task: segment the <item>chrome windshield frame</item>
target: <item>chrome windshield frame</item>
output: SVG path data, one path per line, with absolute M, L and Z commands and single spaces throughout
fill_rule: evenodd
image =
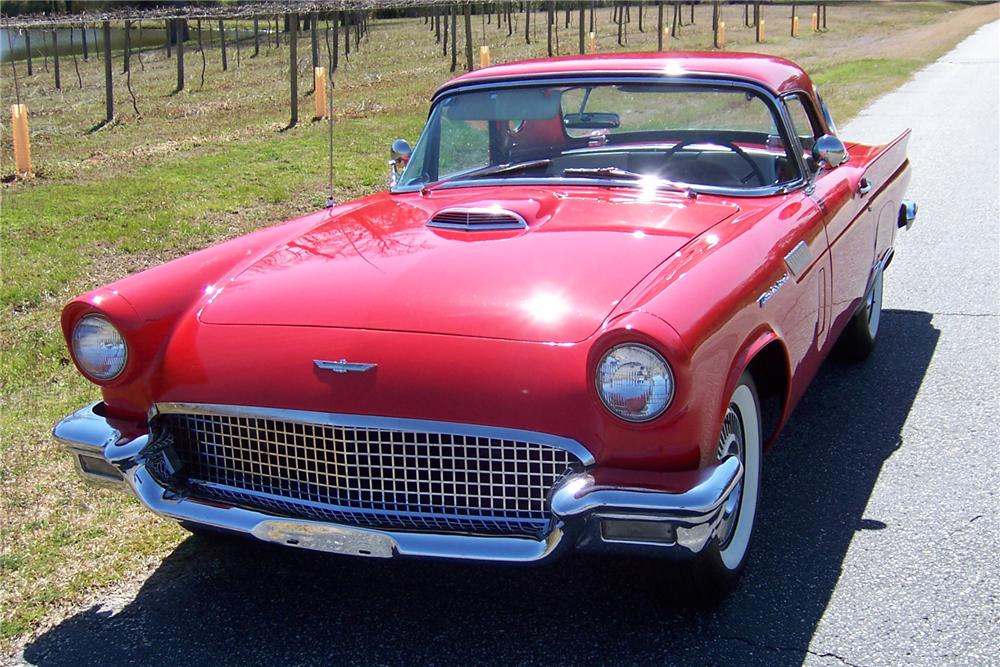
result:
M 586 75 L 557 75 L 531 79 L 497 80 L 454 85 L 440 89 L 432 98 L 432 105 L 428 115 L 428 121 L 442 100 L 454 95 L 483 90 L 579 85 L 603 85 L 649 83 L 683 86 L 703 86 L 707 88 L 730 88 L 749 91 L 761 98 L 774 118 L 778 132 L 785 146 L 796 146 L 790 127 L 790 121 L 779 96 L 769 89 L 753 81 L 734 77 L 692 76 L 675 76 L 653 73 L 649 74 L 634 73 L 625 75 L 596 74 Z M 419 192 L 425 188 L 444 189 L 491 186 L 530 186 L 547 185 L 643 189 L 643 184 L 634 180 L 597 178 L 533 177 L 463 178 L 459 177 L 392 187 L 389 191 L 392 195 Z M 688 184 L 695 193 L 734 197 L 765 197 L 786 194 L 804 187 L 808 184 L 808 169 L 801 155 L 793 149 L 785 152 L 794 160 L 798 173 L 796 178 L 784 183 L 754 188 L 736 188 L 694 184 Z M 415 153 L 429 133 L 426 123 L 414 148 Z

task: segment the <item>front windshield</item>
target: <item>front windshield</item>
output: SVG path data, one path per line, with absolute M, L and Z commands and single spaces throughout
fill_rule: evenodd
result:
M 799 179 L 799 169 L 770 104 L 754 90 L 707 84 L 635 83 L 588 83 L 466 91 L 446 96 L 435 107 L 396 189 L 413 188 L 442 181 L 475 184 L 480 178 L 529 179 L 575 178 L 612 180 L 645 177 L 710 188 L 745 189 L 773 187 Z

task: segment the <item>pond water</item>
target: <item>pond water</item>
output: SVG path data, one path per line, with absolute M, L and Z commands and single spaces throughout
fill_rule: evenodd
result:
M 32 57 L 42 58 L 46 55 L 51 55 L 53 51 L 53 29 L 30 29 L 0 28 L 0 62 L 6 63 L 10 60 L 25 60 L 27 55 L 27 44 L 29 35 Z M 57 28 L 55 41 L 60 55 L 83 54 L 83 28 Z M 164 28 L 138 28 L 133 26 L 131 30 L 131 44 L 133 48 L 156 45 L 161 45 L 165 42 L 166 32 Z M 97 26 L 87 26 L 86 31 L 87 47 L 90 54 L 99 53 L 103 46 L 102 30 Z M 124 28 L 111 28 L 111 49 L 124 49 L 125 35 Z
M 32 29 L 0 28 L 0 63 L 8 63 L 11 59 L 22 62 L 27 56 L 27 46 L 29 35 L 32 57 L 41 59 L 53 53 L 53 29 Z M 57 28 L 55 40 L 60 55 L 83 54 L 83 28 Z M 138 48 L 164 45 L 167 31 L 161 27 L 139 27 L 132 25 L 130 39 L 132 48 Z M 103 50 L 103 35 L 99 26 L 88 26 L 85 31 L 88 51 L 91 57 Z M 234 40 L 238 32 L 240 42 L 252 38 L 253 32 L 246 28 L 226 25 L 227 42 Z M 123 27 L 111 27 L 111 50 L 124 49 L 125 31 Z M 203 28 L 203 41 L 207 44 L 218 40 L 218 32 L 214 22 L 206 22 Z M 190 25 L 188 48 L 192 48 L 197 35 L 195 25 Z M 261 38 L 270 31 L 264 25 L 260 25 Z

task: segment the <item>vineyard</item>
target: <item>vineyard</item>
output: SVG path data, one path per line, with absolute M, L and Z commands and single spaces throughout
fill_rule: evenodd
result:
M 90 134 L 109 126 L 149 119 L 158 112 L 160 91 L 150 91 L 146 63 L 157 60 L 157 79 L 165 78 L 164 66 L 172 63 L 170 95 L 226 89 L 229 72 L 266 62 L 272 67 L 286 60 L 285 74 L 268 72 L 270 82 L 286 81 L 287 129 L 304 119 L 327 116 L 323 108 L 302 110 L 303 103 L 315 94 L 317 67 L 331 74 L 326 80 L 332 98 L 338 69 L 358 57 L 370 39 L 373 23 L 384 29 L 408 22 L 407 38 L 400 46 L 408 49 L 431 44 L 448 71 L 469 70 L 482 63 L 482 52 L 492 48 L 495 62 L 507 60 L 510 54 L 559 55 L 609 50 L 692 48 L 724 49 L 748 41 L 757 47 L 783 41 L 782 34 L 793 40 L 829 31 L 829 4 L 631 2 L 407 2 L 327 2 L 297 3 L 292 13 L 287 4 L 263 3 L 216 7 L 197 7 L 183 12 L 154 10 L 86 16 L 18 17 L 4 21 L 0 46 L 5 47 L 4 94 L 16 104 L 25 103 L 30 124 L 33 98 L 58 96 L 61 103 L 74 107 L 98 94 L 103 98 L 103 110 L 94 109 L 85 131 Z M 15 165 L 15 172 L 27 176 L 31 166 Z M 771 19 L 771 37 L 767 38 L 766 20 Z

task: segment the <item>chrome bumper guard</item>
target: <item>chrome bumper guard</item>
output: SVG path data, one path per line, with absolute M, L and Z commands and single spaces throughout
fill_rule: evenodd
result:
M 909 230 L 914 224 L 918 208 L 916 202 L 905 198 L 901 203 L 900 208 L 897 226 Z
M 549 500 L 553 519 L 552 529 L 544 539 L 440 533 L 376 530 L 326 522 L 282 517 L 255 510 L 180 495 L 158 483 L 146 468 L 144 452 L 150 440 L 147 434 L 128 440 L 100 413 L 101 403 L 92 404 L 67 417 L 57 424 L 52 433 L 74 458 L 78 473 L 88 481 L 131 490 L 148 509 L 168 519 L 251 535 L 263 541 L 319 551 L 371 557 L 426 557 L 518 563 L 546 561 L 570 549 L 688 558 L 707 548 L 721 521 L 723 505 L 744 474 L 738 459 L 731 457 L 704 471 L 696 485 L 679 493 L 645 489 L 596 486 L 593 475 L 585 472 L 568 476 L 551 492 Z

